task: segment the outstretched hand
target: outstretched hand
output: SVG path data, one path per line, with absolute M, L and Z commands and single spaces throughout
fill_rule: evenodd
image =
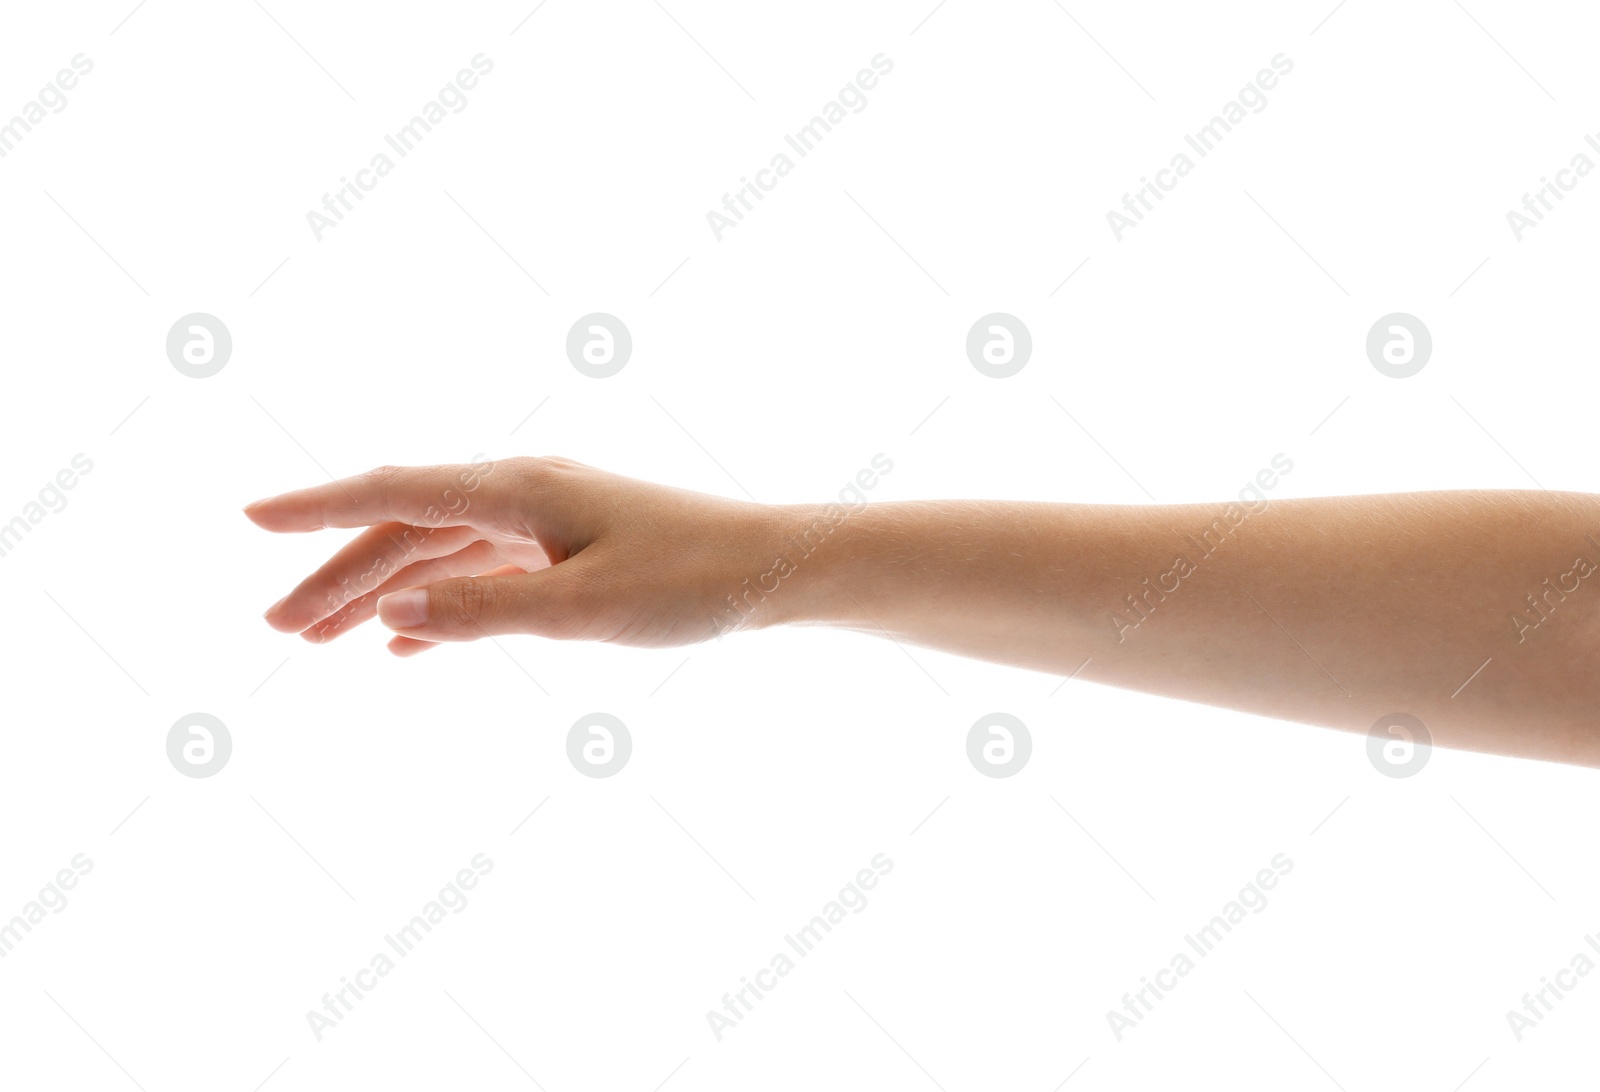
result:
M 272 627 L 323 643 L 375 617 L 395 632 L 388 648 L 406 656 L 440 643 L 514 633 L 655 647 L 695 643 L 738 625 L 745 616 L 729 609 L 729 598 L 751 573 L 762 571 L 781 535 L 775 509 L 629 479 L 561 458 L 523 458 L 449 466 L 385 467 L 354 477 L 257 501 L 243 509 L 252 522 L 271 532 L 304 532 L 332 528 L 365 528 L 264 614 Z

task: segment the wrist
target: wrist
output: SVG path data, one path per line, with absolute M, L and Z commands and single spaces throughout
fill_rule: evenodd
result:
M 878 582 L 882 574 L 873 577 L 876 538 L 864 516 L 871 505 L 828 504 L 776 505 L 765 510 L 766 539 L 771 554 L 760 567 L 760 575 L 741 587 L 744 592 L 754 589 L 766 596 L 754 618 L 756 625 L 801 625 L 872 626 L 861 597 L 869 595 L 864 586 Z

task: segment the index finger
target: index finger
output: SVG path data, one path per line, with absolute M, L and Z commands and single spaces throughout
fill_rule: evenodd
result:
M 417 467 L 383 466 L 363 474 L 255 501 L 243 508 L 246 515 L 259 526 L 273 532 L 304 532 L 328 528 L 355 528 L 393 520 L 421 527 L 470 526 L 474 507 L 482 502 L 502 501 L 511 494 L 510 472 L 503 467 L 506 461 L 486 461 L 464 464 Z

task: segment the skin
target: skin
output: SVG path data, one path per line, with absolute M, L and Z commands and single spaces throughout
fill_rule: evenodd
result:
M 514 633 L 655 647 L 695 643 L 735 631 L 790 624 L 849 628 L 952 653 L 1292 721 L 1362 732 L 1396 712 L 1421 718 L 1436 745 L 1600 767 L 1600 674 L 1594 658 L 1600 643 L 1600 496 L 1536 491 L 1468 491 L 1151 506 L 955 501 L 768 506 L 635 481 L 561 458 L 518 458 L 461 466 L 386 469 L 254 502 L 244 512 L 274 533 L 362 527 L 361 533 L 265 613 L 273 628 L 325 642 L 375 617 L 394 631 L 390 651 L 406 656 L 443 643 Z

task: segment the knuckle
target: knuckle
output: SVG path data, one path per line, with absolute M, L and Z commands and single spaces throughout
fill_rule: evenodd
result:
M 394 465 L 384 465 L 373 468 L 361 475 L 360 479 L 381 501 L 389 496 L 397 484 L 402 473 L 402 468 Z
M 543 494 L 555 486 L 562 471 L 560 461 L 549 457 L 520 456 L 508 461 L 519 493 L 524 496 Z
M 548 456 L 525 456 L 520 459 L 521 464 L 520 471 L 531 481 L 536 483 L 548 481 L 559 469 L 559 460 Z
M 487 583 L 474 580 L 458 581 L 447 587 L 445 597 L 445 621 L 454 628 L 471 631 L 477 629 L 487 610 L 491 607 L 492 597 Z

